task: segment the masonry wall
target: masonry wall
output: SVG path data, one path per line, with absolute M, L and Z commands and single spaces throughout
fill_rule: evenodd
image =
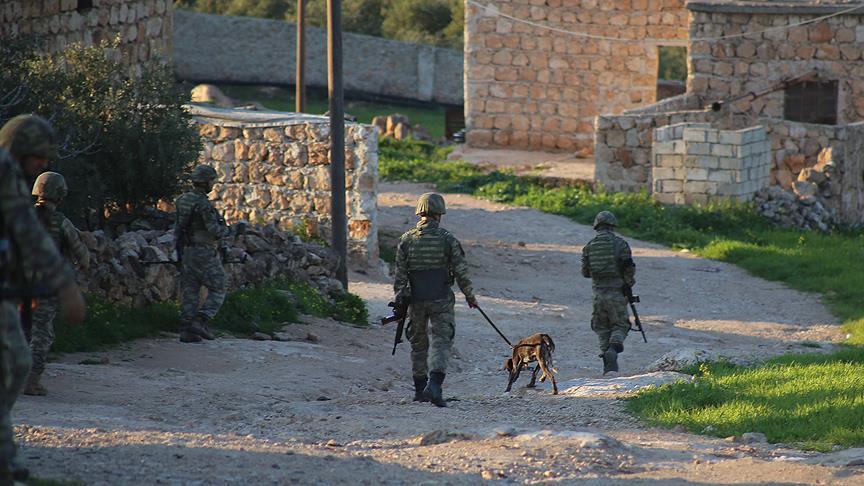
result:
M 329 142 L 329 122 L 326 117 L 270 112 L 246 112 L 242 110 L 225 110 L 192 106 L 204 143 L 200 161 L 215 167 L 219 178 L 210 197 L 229 223 L 244 220 L 259 224 L 273 223 L 281 229 L 292 228 L 329 241 L 331 196 Z M 377 216 L 377 132 L 373 126 L 352 123 L 346 125 L 345 150 L 349 256 L 360 262 L 375 265 L 378 261 Z
M 294 24 L 282 21 L 206 14 L 178 10 L 173 13 L 175 46 L 173 59 L 176 72 L 179 78 L 195 81 L 248 83 L 284 85 L 295 83 L 296 30 Z M 394 97 L 459 105 L 463 103 L 463 60 L 460 51 L 349 33 L 343 33 L 344 60 L 344 86 L 346 90 Z M 319 28 L 307 27 L 306 81 L 309 86 L 327 87 L 326 31 Z
M 807 25 L 730 39 L 699 41 L 698 37 L 712 37 L 734 35 L 746 32 L 763 31 L 772 27 L 797 23 L 846 9 L 850 5 L 805 5 L 788 2 L 754 3 L 749 6 L 735 6 L 733 11 L 724 11 L 731 8 L 714 2 L 690 1 L 687 7 L 693 12 L 689 32 L 691 40 L 689 48 L 690 61 L 687 91 L 703 96 L 708 103 L 768 87 L 782 80 L 817 69 L 822 79 L 839 80 L 839 98 L 838 125 L 864 120 L 864 66 L 861 62 L 864 45 L 864 15 L 842 15 Z M 748 102 L 737 103 L 734 108 L 758 117 L 783 118 L 784 94 L 782 90 Z
M 703 204 L 725 200 L 751 201 L 756 192 L 769 185 L 770 159 L 770 147 L 764 127 L 758 126 L 736 131 L 714 129 L 709 124 L 685 123 L 655 129 L 652 156 L 653 199 L 664 204 Z
M 496 16 L 488 11 L 470 4 L 466 6 L 465 71 L 465 107 L 468 145 L 479 147 L 510 147 L 575 152 L 585 156 L 593 151 L 594 117 L 601 114 L 618 114 L 628 109 L 654 102 L 657 88 L 658 46 L 639 43 L 624 43 L 570 36 Z M 683 0 L 484 0 L 484 4 L 510 16 L 566 30 L 629 39 L 668 39 L 668 45 L 684 45 L 687 37 L 687 15 Z
M 88 9 L 79 8 L 79 0 L 4 0 L 0 5 L 0 39 L 26 35 L 35 35 L 46 41 L 46 50 L 52 54 L 64 50 L 67 45 L 76 43 L 88 46 L 120 37 L 120 45 L 117 54 L 123 62 L 135 68 L 156 55 L 164 58 L 170 55 L 172 43 L 172 0 L 92 0 L 93 7 Z

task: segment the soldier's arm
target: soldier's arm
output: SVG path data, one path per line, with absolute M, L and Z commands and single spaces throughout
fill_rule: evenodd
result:
M 207 209 L 201 208 L 201 214 L 205 227 L 210 234 L 217 238 L 227 237 L 230 233 L 230 228 L 226 225 L 224 220 L 218 213 L 209 201 L 207 201 Z
M 175 239 L 180 239 L 181 235 L 185 232 L 189 225 L 189 220 L 191 217 L 193 207 L 186 207 L 191 205 L 187 203 L 185 195 L 182 195 L 175 200 L 175 220 L 174 231 Z
M 72 255 L 79 267 L 83 270 L 89 269 L 90 259 L 90 254 L 88 249 L 82 240 L 78 229 L 73 225 L 69 219 L 64 218 L 61 228 L 61 232 Z
M 449 240 L 450 253 L 449 258 L 451 267 L 451 271 L 461 291 L 469 301 L 474 300 L 473 285 L 468 275 L 468 266 L 465 257 L 465 253 L 460 243 L 456 238 L 451 236 Z
M 395 265 L 395 271 L 394 292 L 397 297 L 402 296 L 407 296 L 408 288 L 408 270 L 407 266 L 408 254 L 408 242 L 404 235 L 400 240 L 397 246 Z
M 74 284 L 74 275 L 61 256 L 55 244 L 38 219 L 27 191 L 22 191 L 20 177 L 15 174 L 11 166 L 14 162 L 8 159 L 0 162 L 0 221 L 3 225 L 2 233 L 18 251 L 16 255 L 18 260 L 17 265 L 43 277 L 42 281 L 37 283 L 48 291 L 55 292 Z
M 619 238 L 620 243 L 619 254 L 619 264 L 624 282 L 631 287 L 635 285 L 635 263 L 632 257 L 632 253 L 628 243 L 624 240 Z
M 587 278 L 591 278 L 590 266 L 587 245 L 582 249 L 581 266 L 581 270 L 583 277 Z

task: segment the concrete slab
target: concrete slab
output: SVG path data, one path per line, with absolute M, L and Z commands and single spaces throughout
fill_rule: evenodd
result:
M 521 175 L 534 175 L 550 178 L 590 182 L 594 182 L 594 158 L 579 158 L 573 153 L 553 153 L 534 151 L 527 151 L 504 149 L 486 149 L 472 148 L 465 145 L 458 145 L 448 158 L 452 160 L 463 160 L 473 164 L 494 166 L 498 168 L 508 168 Z

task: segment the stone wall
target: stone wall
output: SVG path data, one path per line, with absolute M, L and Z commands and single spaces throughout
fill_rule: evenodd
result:
M 769 184 L 769 175 L 771 166 L 770 147 L 764 127 L 759 126 L 736 131 L 719 130 L 707 124 L 685 123 L 658 128 L 654 132 L 652 163 L 653 199 L 664 204 L 703 204 L 724 200 L 751 201 L 755 193 Z
M 279 112 L 218 109 L 192 105 L 191 109 L 205 143 L 200 161 L 216 168 L 219 178 L 211 196 L 215 204 L 229 223 L 244 219 L 259 224 L 273 223 L 280 228 L 303 228 L 311 235 L 330 241 L 330 205 L 331 197 L 329 143 L 329 119 L 325 117 Z M 348 122 L 345 137 L 346 190 L 349 248 L 349 256 L 361 263 L 372 265 L 378 264 L 377 219 L 377 132 L 373 126 Z
M 793 24 L 850 8 L 848 4 L 813 2 L 739 2 L 689 1 L 687 7 L 691 10 L 688 91 L 702 96 L 710 102 L 766 88 L 782 80 L 816 70 L 822 79 L 839 81 L 838 124 L 852 123 L 864 119 L 864 66 L 860 63 L 864 50 L 864 11 L 834 17 L 812 24 L 729 39 L 701 41 L 697 38 L 736 35 L 747 32 L 763 31 L 772 27 Z M 758 117 L 783 118 L 784 92 L 780 90 L 750 102 L 744 101 L 735 105 L 735 109 Z
M 254 18 L 225 16 L 197 13 L 177 9 L 174 13 L 174 32 L 175 44 L 173 58 L 176 73 L 182 80 L 286 85 L 295 83 L 295 59 L 296 33 L 294 23 Z M 349 91 L 458 105 L 462 104 L 463 70 L 462 52 L 454 50 L 349 33 L 343 35 L 344 60 L 344 88 Z M 326 33 L 323 29 L 307 27 L 306 85 L 327 87 Z
M 619 114 L 628 109 L 654 102 L 656 98 L 658 65 L 658 45 L 637 42 L 625 43 L 576 37 L 497 16 L 494 12 L 468 3 L 466 7 L 465 87 L 465 106 L 468 144 L 477 147 L 511 147 L 576 152 L 585 156 L 593 151 L 594 117 L 601 114 Z M 687 38 L 687 13 L 683 0 L 599 0 L 537 1 L 529 0 L 483 0 L 483 4 L 512 17 L 560 29 L 628 39 L 669 39 L 664 45 L 683 45 Z
M 92 8 L 79 7 L 79 0 L 14 0 L 0 2 L 0 39 L 32 34 L 46 40 L 46 50 L 51 54 L 63 51 L 68 44 L 76 43 L 88 46 L 120 37 L 119 59 L 135 68 L 155 55 L 170 56 L 172 41 L 172 0 L 92 0 Z

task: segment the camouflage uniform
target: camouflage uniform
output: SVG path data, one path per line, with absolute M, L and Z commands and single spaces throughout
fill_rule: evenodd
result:
M 607 211 L 602 211 L 596 216 L 594 227 L 598 233 L 582 250 L 582 273 L 584 277 L 591 278 L 594 295 L 591 327 L 598 336 L 601 350 L 601 355 L 604 359 L 604 372 L 617 370 L 617 353 L 623 352 L 623 344 L 630 329 L 629 315 L 627 310 L 628 302 L 623 290 L 625 284 L 631 286 L 635 285 L 635 269 L 630 248 L 625 240 L 614 234 L 613 229 L 618 224 L 613 214 Z
M 0 276 L 3 280 L 2 285 L 12 287 L 32 285 L 25 277 L 26 271 L 34 271 L 45 278 L 38 284 L 49 290 L 59 290 L 73 282 L 73 274 L 64 262 L 51 238 L 38 221 L 20 163 L 12 159 L 7 149 L 16 154 L 37 154 L 52 159 L 55 152 L 53 131 L 45 120 L 29 115 L 12 118 L 0 131 L 0 236 L 4 249 Z M 26 475 L 26 469 L 16 467 L 16 450 L 10 412 L 29 373 L 31 361 L 31 353 L 22 329 L 18 309 L 19 303 L 14 300 L 1 300 L 0 305 L 0 485 Z
M 207 324 L 219 310 L 225 298 L 225 274 L 218 249 L 219 239 L 228 235 L 230 230 L 209 201 L 208 194 L 216 177 L 215 170 L 208 166 L 198 166 L 193 173 L 194 190 L 181 195 L 176 201 L 176 219 L 174 231 L 182 257 L 181 280 L 180 284 L 181 312 L 181 341 L 198 341 L 195 335 L 212 340 Z M 207 297 L 203 303 L 199 303 L 199 296 L 202 285 L 207 289 Z
M 417 213 L 422 216 L 416 227 L 403 234 L 397 247 L 396 266 L 394 289 L 398 299 L 410 296 L 411 301 L 407 334 L 411 344 L 412 371 L 415 383 L 416 399 L 420 400 L 419 391 L 426 388 L 428 372 L 430 377 L 440 374 L 442 382 L 446 370 L 455 334 L 455 322 L 454 311 L 455 297 L 451 289 L 454 279 L 469 302 L 475 301 L 463 250 L 458 240 L 450 233 L 439 226 L 439 221 L 432 216 L 445 213 L 443 198 L 436 194 L 423 194 L 418 204 Z
M 88 268 L 90 256 L 87 248 L 82 241 L 78 230 L 56 207 L 67 194 L 67 187 L 62 175 L 52 172 L 47 172 L 40 175 L 35 182 L 32 194 L 38 198 L 35 206 L 38 217 L 60 251 L 63 257 L 82 268 Z M 32 365 L 30 377 L 23 393 L 30 395 L 43 395 L 47 392 L 39 382 L 47 361 L 47 357 L 55 337 L 53 321 L 57 313 L 59 299 L 55 297 L 39 299 L 38 306 L 33 314 L 30 341 L 30 346 L 32 353 Z M 41 277 L 35 277 L 34 281 L 40 281 Z

